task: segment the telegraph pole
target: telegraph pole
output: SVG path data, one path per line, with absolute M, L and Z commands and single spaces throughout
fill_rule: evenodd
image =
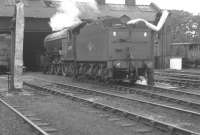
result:
M 10 81 L 10 90 L 21 89 L 23 86 L 22 76 L 23 70 L 23 48 L 24 30 L 24 5 L 22 1 L 20 0 L 16 0 L 15 10 L 14 14 L 14 18 L 12 19 L 11 34 L 11 52 L 10 67 L 11 77 L 9 81 Z

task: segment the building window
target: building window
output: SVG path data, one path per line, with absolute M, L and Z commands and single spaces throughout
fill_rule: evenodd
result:
M 108 4 L 125 4 L 125 0 L 105 0 L 105 3 Z
M 60 3 L 60 1 L 58 0 L 44 0 L 44 4 L 45 2 L 46 7 L 53 8 L 58 7 Z

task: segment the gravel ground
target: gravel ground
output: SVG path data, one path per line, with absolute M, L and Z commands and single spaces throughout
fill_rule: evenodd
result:
M 19 106 L 23 106 L 27 111 L 32 113 L 36 115 L 36 117 L 42 120 L 42 122 L 48 123 L 53 128 L 57 129 L 56 135 L 116 135 L 164 135 L 164 133 L 159 131 L 155 131 L 151 128 L 144 125 L 141 125 L 132 121 L 128 121 L 127 119 L 119 118 L 119 116 L 113 116 L 113 114 L 109 114 L 81 104 L 62 98 L 48 95 L 44 96 L 43 95 L 39 96 L 35 96 L 31 94 L 25 92 L 20 94 L 20 93 L 16 94 L 4 95 L 7 90 L 7 81 L 5 76 L 0 76 L 0 91 L 8 100 L 12 105 Z M 23 122 L 18 120 L 15 115 L 14 115 L 2 106 L 0 104 L 0 135 L 35 135 L 34 133 L 30 133 L 30 129 L 25 126 Z M 126 123 L 128 122 L 134 125 L 131 127 L 123 127 L 120 125 L 124 122 Z M 25 74 L 24 79 L 25 81 L 33 80 L 32 76 L 26 76 Z M 112 121 L 113 118 L 121 119 L 118 121 Z M 58 78 L 54 76 L 49 77 L 52 79 L 55 77 L 56 79 Z M 65 77 L 62 79 L 66 81 Z
M 28 74 L 26 75 L 36 76 L 36 77 L 48 79 L 50 81 L 56 81 L 64 83 L 65 82 L 70 83 L 74 83 L 71 79 L 64 77 L 60 76 L 46 75 L 41 74 L 37 73 L 35 74 Z M 185 120 L 180 119 L 178 123 L 183 124 L 180 126 L 191 126 L 190 124 L 191 119 L 194 120 L 192 123 L 194 122 L 194 123 L 196 122 L 198 126 L 199 124 L 199 122 L 195 119 L 197 118 L 192 118 L 186 119 L 186 118 L 188 117 L 183 115 L 183 119 L 184 117 L 185 119 Z M 173 111 L 172 112 L 168 111 L 171 113 L 166 113 L 166 111 L 160 111 L 160 112 L 162 115 L 161 119 L 163 119 L 163 116 L 173 114 L 175 115 L 174 116 L 172 115 L 172 117 L 170 116 L 167 121 L 169 120 L 171 121 L 176 120 L 172 118 L 176 118 L 176 115 L 179 117 L 179 113 L 175 114 L 177 113 L 174 114 Z M 90 85 L 82 83 L 79 83 L 78 85 L 91 88 L 95 88 L 95 86 L 94 85 Z M 155 107 L 150 108 L 148 109 L 150 114 L 150 112 L 155 114 L 159 113 L 157 111 L 155 112 L 153 108 Z M 143 109 L 143 107 L 136 106 L 134 110 L 135 111 L 139 109 L 141 111 L 143 111 L 142 107 Z M 100 98 L 95 98 L 98 99 L 104 103 L 105 102 L 107 103 L 105 99 L 103 100 Z M 130 109 L 133 108 L 132 106 Z M 147 114 L 146 111 L 145 114 Z M 150 116 L 151 117 L 154 115 Z M 128 105 L 127 107 L 129 107 Z M 160 117 L 159 115 L 158 117 Z
M 60 76 L 56 75 L 51 75 L 43 74 L 39 72 L 27 72 L 29 73 L 25 73 L 24 76 L 24 80 L 26 81 L 30 81 L 34 79 L 34 77 L 35 77 L 49 81 L 56 82 L 65 83 L 74 84 L 86 87 L 90 87 L 94 88 L 97 86 L 90 84 L 89 86 L 88 83 L 73 81 L 71 78 L 67 77 Z M 160 83 L 156 83 L 156 86 L 164 88 L 178 88 L 173 86 L 172 86 L 169 84 Z
M 29 127 L 25 124 L 23 120 L 19 119 L 19 118 L 16 114 L 12 112 L 6 107 L 2 104 L 0 102 L 0 135 L 37 135 L 37 134 L 32 132 L 30 127 Z
M 148 127 L 140 124 L 132 123 L 135 126 L 129 127 L 123 127 L 117 122 L 131 122 L 125 119 L 121 118 L 120 117 L 120 121 L 110 121 L 109 119 L 115 118 L 119 118 L 118 116 L 114 116 L 105 112 L 100 111 L 82 104 L 68 100 L 64 98 L 50 95 L 40 96 L 38 94 L 36 96 L 29 94 L 24 95 L 20 94 L 13 97 L 7 97 L 11 103 L 15 104 L 23 104 L 28 111 L 34 114 L 45 123 L 49 123 L 53 128 L 57 129 L 56 135 L 145 135 L 164 135 L 164 133 L 157 131 L 155 131 Z
M 32 133 L 34 132 L 30 131 L 30 127 L 29 127 L 25 124 L 23 120 L 19 119 L 19 117 L 14 113 L 7 108 L 4 104 L 0 102 L 0 135 L 36 135 L 36 133 Z M 7 83 L 7 77 L 5 76 L 0 76 L 0 93 L 4 93 L 7 92 L 8 88 Z
M 24 76 L 25 81 L 30 81 L 34 79 L 34 77 L 35 77 L 49 81 L 62 83 L 75 84 L 78 86 L 82 86 L 88 88 L 98 88 L 98 86 L 86 83 L 78 82 L 74 81 L 70 78 L 61 76 L 53 75 L 46 75 L 38 72 L 36 73 L 29 72 L 31 73 L 25 73 Z M 170 89 L 181 90 L 189 92 L 192 92 L 200 95 L 200 91 L 199 88 L 179 88 L 166 83 L 161 83 L 157 82 L 159 83 L 154 84 L 158 87 Z
M 3 92 L 8 90 L 7 76 L 3 75 L 0 75 L 0 92 Z
M 185 113 L 167 109 L 152 105 L 146 104 L 141 103 L 136 101 L 130 101 L 123 99 L 116 98 L 107 96 L 99 96 L 92 94 L 88 94 L 78 93 L 74 91 L 70 91 L 69 89 L 69 93 L 72 93 L 77 96 L 81 97 L 85 99 L 95 100 L 97 102 L 114 106 L 118 108 L 122 108 L 131 112 L 134 112 L 138 114 L 141 114 L 147 117 L 152 118 L 156 120 L 160 120 L 171 123 L 171 124 L 178 125 L 181 127 L 185 128 L 187 127 L 195 129 L 200 132 L 199 127 L 199 117 L 196 117 L 188 115 L 188 113 Z M 63 89 L 63 92 L 68 92 L 68 90 L 67 89 Z M 52 86 L 48 88 L 53 88 Z

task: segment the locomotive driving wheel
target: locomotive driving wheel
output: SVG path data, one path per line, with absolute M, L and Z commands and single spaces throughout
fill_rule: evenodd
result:
M 154 74 L 153 76 L 154 72 L 153 74 L 153 69 L 149 68 L 148 67 L 147 74 L 147 81 L 148 85 L 153 86 L 154 84 Z
M 62 73 L 62 64 L 60 63 L 56 65 L 56 73 L 57 75 L 61 75 Z
M 67 65 L 63 63 L 61 66 L 61 70 L 62 76 L 67 76 Z
M 49 73 L 52 74 L 54 73 L 54 67 L 52 63 L 49 68 Z

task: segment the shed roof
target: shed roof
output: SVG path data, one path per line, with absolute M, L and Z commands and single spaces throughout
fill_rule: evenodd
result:
M 50 8 L 46 7 L 43 1 L 44 0 L 21 0 L 23 1 L 25 6 L 24 5 L 25 17 L 40 18 L 50 18 L 56 11 L 56 9 L 54 8 Z M 0 0 L 0 17 L 12 17 L 14 14 L 14 10 L 15 0 Z
M 100 12 L 99 16 L 103 16 L 122 17 L 120 16 L 126 15 L 130 17 L 132 19 L 141 18 L 150 21 L 154 21 L 156 16 L 157 11 L 158 13 L 157 9 L 150 5 L 139 5 L 135 6 L 121 5 L 115 5 L 107 4 L 105 5 L 99 5 L 99 8 Z M 55 14 L 56 12 L 56 8 L 50 7 L 47 6 L 44 1 L 46 0 L 21 0 L 24 2 L 25 8 L 24 6 L 25 13 L 25 17 L 40 18 L 49 18 Z M 0 17 L 12 17 L 14 13 L 14 1 L 16 0 L 0 0 Z M 81 17 L 83 18 L 84 19 L 88 18 L 87 14 Z
M 158 12 L 157 10 L 152 7 L 148 5 L 139 5 L 135 6 L 121 5 L 106 5 L 99 7 L 99 8 L 101 12 L 101 15 L 104 16 L 120 17 L 124 15 L 126 15 L 130 17 L 131 19 L 135 19 L 139 18 L 144 19 L 150 21 L 154 21 L 156 17 L 156 15 Z

